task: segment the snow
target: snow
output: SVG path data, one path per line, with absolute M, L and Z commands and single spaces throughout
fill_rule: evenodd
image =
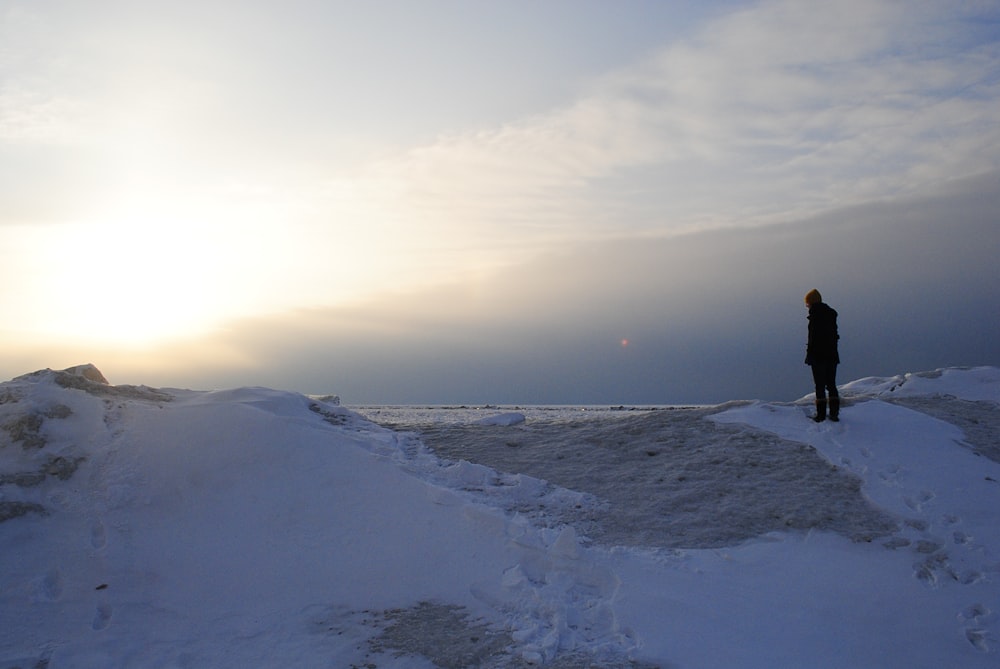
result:
M 867 395 L 887 397 L 918 397 L 922 396 L 939 397 L 955 397 L 971 401 L 998 401 L 998 395 L 995 368 L 990 367 L 941 369 L 926 372 L 904 374 L 893 377 L 869 377 L 846 384 L 843 388 L 846 393 L 856 395 Z
M 483 425 L 506 426 L 518 425 L 525 422 L 526 418 L 524 414 L 520 412 L 507 412 L 496 415 L 483 418 L 478 420 L 476 424 Z
M 716 407 L 627 412 L 490 408 L 488 412 L 349 409 L 337 401 L 262 388 L 242 388 L 211 392 L 110 385 L 95 367 L 84 365 L 60 372 L 45 370 L 0 385 L 0 669 L 39 667 L 502 667 L 996 667 L 1000 658 L 1000 428 L 1000 368 L 980 367 L 857 380 L 841 388 L 845 400 L 841 423 L 812 423 L 807 398 L 797 403 L 736 402 Z

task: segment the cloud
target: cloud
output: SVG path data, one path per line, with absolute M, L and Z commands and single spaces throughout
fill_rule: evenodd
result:
M 763 3 L 716 21 L 695 37 L 670 45 L 639 65 L 605 76 L 586 96 L 570 106 L 482 131 L 448 136 L 371 166 L 375 180 L 394 185 L 392 201 L 397 218 L 426 232 L 428 238 L 461 240 L 482 250 L 512 237 L 527 248 L 558 244 L 565 239 L 683 231 L 696 227 L 759 224 L 807 217 L 831 208 L 919 191 L 940 182 L 997 168 L 1000 143 L 1000 82 L 996 70 L 998 42 L 965 39 L 972 10 L 936 3 Z
M 801 296 L 816 286 L 841 314 L 842 380 L 959 365 L 999 364 L 1000 297 L 995 292 L 995 251 L 1000 241 L 995 214 L 1000 203 L 1000 173 L 961 181 L 927 196 L 850 207 L 807 220 L 757 228 L 719 229 L 654 240 L 625 239 L 584 242 L 537 258 L 478 282 L 460 281 L 352 306 L 305 310 L 231 323 L 213 335 L 156 351 L 148 360 L 132 360 L 118 351 L 110 364 L 86 355 L 119 382 L 206 387 L 264 385 L 320 393 L 335 392 L 351 403 L 652 403 L 719 402 L 735 398 L 793 400 L 811 391 L 804 358 L 805 314 Z
M 948 2 L 808 2 L 780 0 L 743 6 L 663 45 L 640 61 L 595 78 L 577 99 L 498 123 L 476 120 L 402 146 L 395 127 L 382 126 L 393 141 L 353 144 L 355 125 L 342 129 L 329 121 L 343 107 L 408 126 L 410 110 L 370 106 L 335 66 L 304 69 L 328 53 L 321 31 L 282 15 L 278 52 L 265 68 L 255 38 L 270 34 L 269 10 L 256 5 L 237 36 L 216 34 L 230 15 L 214 6 L 184 49 L 176 49 L 175 32 L 200 16 L 201 4 L 137 11 L 104 23 L 112 8 L 102 5 L 89 31 L 72 29 L 89 12 L 69 3 L 39 19 L 16 7 L 3 14 L 0 101 L 0 224 L 67 222 L 98 256 L 103 242 L 98 233 L 122 225 L 199 228 L 203 245 L 181 259 L 200 260 L 207 279 L 197 314 L 216 314 L 215 324 L 255 311 L 262 313 L 358 303 L 395 291 L 431 295 L 457 283 L 476 289 L 513 279 L 512 270 L 630 238 L 636 253 L 666 245 L 671 237 L 700 231 L 806 220 L 843 207 L 906 197 L 958 178 L 997 169 L 1000 127 L 997 35 L 975 19 L 997 19 L 995 6 Z M 408 85 L 415 98 L 454 88 Z M 295 51 L 292 36 L 303 35 L 309 49 Z M 139 241 L 119 253 L 134 259 Z M 57 306 L 57 293 L 35 301 Z M 37 250 L 23 263 L 38 265 Z M 425 34 L 408 44 L 426 44 Z

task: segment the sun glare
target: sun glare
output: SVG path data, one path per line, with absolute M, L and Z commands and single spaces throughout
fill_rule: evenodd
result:
M 170 338 L 190 336 L 209 330 L 226 311 L 219 296 L 217 274 L 225 268 L 219 235 L 203 222 L 169 217 L 133 215 L 106 221 L 60 226 L 57 234 L 50 232 L 46 241 L 48 266 L 36 288 L 47 308 L 36 316 L 36 327 L 49 334 L 135 347 L 147 346 Z
M 333 305 L 359 298 L 365 285 L 374 284 L 391 268 L 375 253 L 376 240 L 303 225 L 285 210 L 228 202 L 200 203 L 163 213 L 163 207 L 132 200 L 126 212 L 119 211 L 84 221 L 48 226 L 25 226 L 10 235 L 7 251 L 21 269 L 6 268 L 23 283 L 21 293 L 3 296 L 2 304 L 20 314 L 19 322 L 8 329 L 48 340 L 146 349 L 171 340 L 195 338 L 235 319 L 284 312 L 315 305 Z M 142 213 L 143 208 L 161 213 Z

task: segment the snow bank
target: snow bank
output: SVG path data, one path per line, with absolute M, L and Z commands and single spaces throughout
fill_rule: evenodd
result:
M 3 385 L 0 421 L 6 438 L 0 451 L 4 545 L 17 547 L 0 554 L 0 666 L 98 667 L 167 666 L 348 666 L 365 658 L 364 640 L 377 632 L 355 621 L 360 612 L 413 606 L 430 600 L 456 604 L 515 635 L 517 649 L 507 657 L 552 658 L 560 647 L 619 645 L 615 619 L 606 608 L 617 584 L 613 576 L 581 560 L 571 531 L 552 533 L 473 499 L 492 486 L 515 498 L 545 497 L 545 486 L 529 477 L 503 476 L 479 466 L 445 467 L 393 432 L 374 425 L 343 408 L 260 387 L 211 392 L 177 391 L 132 395 L 71 371 L 37 373 Z
M 871 592 L 892 593 L 894 615 L 914 626 L 915 652 L 900 653 L 897 648 L 889 663 L 893 666 L 986 666 L 996 661 L 1000 624 L 996 607 L 1000 574 L 1000 464 L 968 449 L 962 431 L 949 422 L 877 399 L 853 404 L 842 416 L 842 422 L 816 424 L 803 419 L 803 408 L 762 403 L 731 409 L 712 418 L 719 422 L 748 424 L 791 440 L 812 445 L 835 466 L 855 473 L 864 481 L 863 491 L 875 504 L 902 519 L 901 531 L 879 542 L 886 551 L 879 550 L 851 572 L 875 577 Z M 1000 369 L 977 368 L 969 370 L 942 370 L 926 374 L 909 374 L 889 381 L 868 379 L 844 386 L 849 391 L 884 397 L 947 397 L 996 403 L 1000 397 Z M 909 583 L 898 582 L 900 572 L 908 570 L 913 578 Z M 994 440 L 998 439 L 998 422 L 994 416 L 991 428 Z M 859 603 L 865 592 L 858 590 L 858 613 L 870 608 Z M 829 594 L 843 584 L 829 583 Z M 885 598 L 879 597 L 880 606 L 890 606 Z M 960 636 L 968 645 L 953 643 Z M 816 578 L 823 579 L 823 571 L 817 571 Z M 961 404 L 951 410 L 961 412 Z
M 841 391 L 844 395 L 859 397 L 879 397 L 885 399 L 896 397 L 952 397 L 972 401 L 988 401 L 1000 404 L 1000 368 L 983 366 L 983 367 L 940 369 L 928 372 L 909 373 L 892 377 L 868 377 L 848 383 L 841 387 Z
M 519 412 L 510 412 L 484 418 L 477 421 L 478 425 L 499 426 L 511 426 L 524 423 L 526 419 L 524 414 Z

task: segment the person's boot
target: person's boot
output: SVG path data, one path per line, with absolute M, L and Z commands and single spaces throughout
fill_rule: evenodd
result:
M 831 397 L 829 400 L 829 419 L 834 422 L 839 422 L 839 416 L 840 402 L 839 397 Z
M 816 422 L 822 422 L 826 419 L 827 407 L 827 399 L 817 399 L 815 403 L 816 409 L 816 415 L 812 418 Z

